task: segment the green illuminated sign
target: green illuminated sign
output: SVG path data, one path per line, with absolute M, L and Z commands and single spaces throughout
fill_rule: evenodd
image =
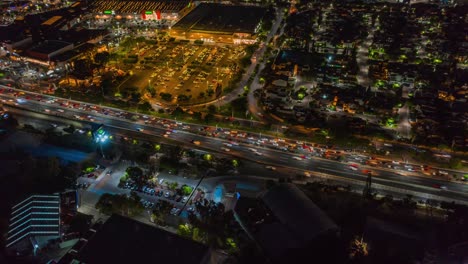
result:
M 110 10 L 106 10 L 105 9 L 104 14 L 112 14 L 112 11 Z
M 145 11 L 145 14 L 153 14 L 153 11 Z

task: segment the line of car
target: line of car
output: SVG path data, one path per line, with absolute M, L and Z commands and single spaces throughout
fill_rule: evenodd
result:
M 261 136 L 257 139 L 253 135 L 243 132 L 221 128 L 214 129 L 209 127 L 203 127 L 198 130 L 206 132 L 215 131 L 207 134 L 211 135 L 215 134 L 221 137 L 227 138 L 231 142 L 223 144 L 227 146 L 220 149 L 228 153 L 230 151 L 229 147 L 240 144 L 232 140 L 235 138 L 248 144 L 259 145 L 267 147 L 270 145 L 275 148 L 286 151 L 291 151 L 291 148 L 301 151 L 307 151 L 319 154 L 327 153 L 332 151 L 326 146 L 320 146 L 315 144 L 309 145 L 300 141 L 296 141 L 295 143 L 287 142 L 287 140 L 278 138 L 266 138 Z M 147 124 L 160 125 L 168 129 L 172 129 L 180 126 L 184 130 L 190 130 L 191 127 L 180 122 L 171 120 L 151 118 L 144 115 L 134 115 L 130 117 L 131 113 L 124 112 L 120 112 L 93 105 L 75 103 L 71 103 L 64 99 L 49 99 L 42 96 L 43 95 L 30 96 L 22 92 L 15 92 L 16 95 L 26 95 L 28 99 L 34 99 L 51 104 L 55 103 L 72 108 L 87 110 L 97 113 L 101 112 L 105 115 L 113 115 L 120 118 L 129 118 L 136 121 L 139 120 Z M 422 171 L 424 173 L 425 169 L 419 170 L 419 165 L 414 166 L 410 165 L 405 165 L 405 170 L 412 172 Z M 82 117 L 74 114 L 74 117 L 81 120 L 86 118 L 90 121 L 95 121 L 92 116 Z M 397 169 L 398 164 L 387 164 L 387 168 Z M 260 157 L 263 154 L 257 150 L 250 148 L 250 150 Z M 191 140 L 194 145 L 201 145 L 201 141 Z M 294 156 L 291 158 L 298 160 L 303 160 L 303 157 Z M 334 150 L 338 155 L 342 155 L 346 151 L 340 151 Z M 172 130 L 165 133 L 164 136 L 167 137 L 172 133 Z M 143 128 L 137 128 L 137 131 L 142 132 Z M 59 112 L 63 113 L 64 109 L 58 109 Z M 8 92 L 14 92 L 14 89 L 9 89 Z M 46 113 L 51 110 L 45 109 Z M 364 158 L 369 160 L 369 157 Z M 325 152 L 323 147 L 325 147 Z

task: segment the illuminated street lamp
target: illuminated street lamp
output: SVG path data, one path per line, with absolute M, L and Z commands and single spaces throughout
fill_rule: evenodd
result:
M 96 143 L 105 143 L 109 138 L 109 136 L 105 130 L 101 127 L 96 130 L 94 134 L 94 138 Z
M 100 148 L 101 154 L 103 158 L 105 157 L 103 153 L 102 146 L 104 143 L 113 138 L 112 137 L 112 136 L 107 133 L 108 132 L 103 129 L 103 125 L 100 125 L 92 134 L 95 141 L 99 146 Z

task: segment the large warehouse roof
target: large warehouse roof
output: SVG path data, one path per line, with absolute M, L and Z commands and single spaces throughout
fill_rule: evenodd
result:
M 205 32 L 209 31 L 216 32 L 243 33 L 254 33 L 257 26 L 260 22 L 266 11 L 264 8 L 255 6 L 249 6 L 229 5 L 206 3 L 201 3 L 191 12 L 184 17 L 171 28 L 180 30 Z
M 91 237 L 87 243 L 75 258 L 83 263 L 204 263 L 209 256 L 209 248 L 202 244 L 182 237 L 164 230 L 134 220 L 126 217 L 114 214 L 105 222 L 101 228 L 96 231 L 95 235 Z
M 266 206 L 270 209 L 277 219 L 291 231 L 296 239 L 299 239 L 306 243 L 318 236 L 329 231 L 337 230 L 337 227 L 329 217 L 319 208 L 296 186 L 292 184 L 279 184 L 266 192 L 262 199 Z

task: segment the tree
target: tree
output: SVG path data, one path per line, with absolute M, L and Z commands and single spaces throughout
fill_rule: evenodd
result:
M 142 213 L 144 209 L 140 202 L 140 198 L 136 193 L 132 192 L 129 198 L 125 194 L 119 195 L 115 195 L 107 193 L 103 194 L 95 206 L 101 213 L 109 215 L 116 213 L 123 215 L 129 216 L 133 216 L 138 215 Z
M 461 159 L 457 158 L 451 158 L 449 162 L 449 167 L 452 169 L 460 169 L 464 166 L 463 165 L 461 161 Z
M 145 182 L 147 179 L 147 177 L 144 177 L 144 175 L 142 169 L 138 167 L 132 166 L 133 167 L 128 167 L 126 170 L 126 174 L 129 176 L 127 177 L 131 179 L 135 182 L 140 185 L 145 183 Z
M 210 88 L 208 89 L 207 90 L 207 94 L 210 98 L 214 93 L 215 92 L 214 89 Z
M 183 237 L 185 237 L 191 239 L 193 235 L 193 230 L 192 226 L 186 223 L 187 224 L 181 225 L 179 225 L 177 230 L 177 234 Z
M 106 64 L 110 57 L 110 56 L 108 52 L 100 52 L 95 54 L 94 59 L 95 63 L 96 63 L 100 65 Z
M 134 102 L 139 102 L 141 97 L 141 94 L 140 93 L 135 91 L 136 92 L 132 92 L 131 94 L 131 98 L 130 100 Z
M 182 116 L 185 112 L 184 111 L 181 107 L 176 107 L 172 113 L 173 116 L 178 117 Z
M 202 119 L 202 113 L 200 112 L 194 112 L 193 115 L 194 119 L 195 119 L 199 121 L 203 120 Z
M 206 123 L 209 123 L 214 121 L 215 117 L 212 113 L 209 113 L 205 115 L 204 119 Z
M 169 159 L 170 159 L 173 161 L 178 163 L 182 157 L 183 151 L 182 147 L 179 145 L 175 145 L 177 146 L 172 146 L 168 148 L 168 152 L 167 154 Z
M 230 223 L 233 219 L 233 215 L 232 211 L 225 212 L 225 206 L 221 203 L 216 203 L 213 201 L 207 201 L 206 199 L 201 202 L 197 202 L 195 205 L 199 214 L 199 217 L 192 213 L 189 214 L 189 221 L 193 227 L 199 228 L 204 234 L 203 241 L 209 245 L 214 246 L 220 248 L 228 248 L 227 241 L 231 234 L 232 228 L 230 227 Z
M 181 186 L 181 191 L 183 195 L 187 196 L 191 194 L 193 190 L 193 188 L 189 186 L 184 184 L 185 185 Z
M 149 112 L 153 111 L 153 109 L 150 103 L 146 101 L 145 101 L 139 105 L 139 109 L 140 109 L 145 112 Z
M 161 92 L 160 94 L 159 94 L 162 99 L 166 101 L 171 101 L 172 99 L 172 94 L 168 93 Z
M 157 224 L 162 225 L 166 225 L 165 221 L 166 217 L 170 212 L 173 207 L 172 204 L 167 201 L 163 200 L 159 200 L 154 209 L 151 215 L 151 221 Z
M 363 241 L 362 237 L 360 238 L 356 237 L 351 243 L 350 248 L 350 252 L 349 254 L 350 258 L 358 262 L 361 261 L 364 257 L 368 256 L 369 252 L 369 247 L 367 243 Z
M 173 182 L 171 183 L 167 183 L 167 187 L 171 190 L 173 191 L 176 190 L 177 186 L 178 188 L 178 182 Z
M 213 105 L 209 105 L 208 108 L 208 112 L 212 114 L 215 114 L 217 110 L 215 106 Z

